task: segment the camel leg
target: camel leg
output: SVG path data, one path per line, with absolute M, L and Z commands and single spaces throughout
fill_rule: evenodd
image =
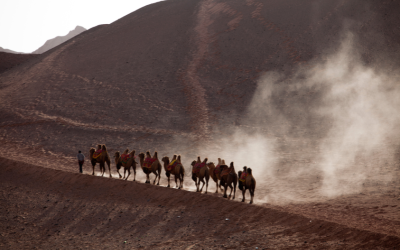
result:
M 150 181 L 149 174 L 146 174 L 146 182 L 144 183 L 150 183 Z
M 183 175 L 181 172 L 179 176 L 180 184 L 178 189 L 184 188 L 183 187 Z
M 200 178 L 196 178 L 196 182 L 197 192 L 200 192 Z
M 201 188 L 200 191 L 201 193 L 203 188 L 205 184 L 205 182 L 203 178 L 201 179 L 199 179 L 199 186 L 200 184 L 200 180 L 203 184 Z
M 111 171 L 110 163 L 108 160 L 107 164 L 109 169 L 109 172 L 110 176 L 108 177 L 112 178 Z M 104 173 L 105 171 L 105 165 L 104 167 Z
M 159 185 L 161 176 L 161 171 L 162 167 L 159 163 L 158 174 L 158 180 L 157 185 Z
M 117 173 L 119 174 L 119 178 L 122 178 L 122 175 L 120 173 L 118 167 L 117 169 Z
M 167 187 L 170 187 L 170 174 L 171 173 L 167 174 L 168 179 L 168 183 Z
M 224 193 L 223 198 L 227 198 L 227 193 L 226 195 L 227 191 L 227 185 L 225 182 L 224 189 Z
M 128 173 L 128 174 L 125 180 L 127 180 L 129 178 L 130 174 L 130 167 L 127 169 Z M 124 175 L 125 177 L 125 173 L 124 171 Z
M 229 185 L 229 186 L 231 190 L 230 189 L 229 199 L 231 196 L 233 191 L 233 187 L 231 182 Z
M 155 185 L 158 175 L 157 173 L 153 173 L 156 175 L 154 181 L 153 180 L 153 185 Z
M 210 176 L 208 174 L 205 176 L 206 180 L 206 189 L 205 194 L 207 194 L 208 190 L 208 185 Z
M 242 195 L 243 195 L 242 202 L 245 202 L 245 196 L 246 188 L 247 187 L 243 186 Z
M 135 181 L 136 175 L 136 169 L 137 168 L 133 167 L 134 175 L 134 180 L 132 181 Z
M 254 189 L 249 189 L 251 196 L 251 200 L 249 204 L 252 204 L 253 203 L 254 193 Z
M 176 188 L 178 188 L 177 175 L 174 175 L 175 177 Z
M 93 170 L 92 175 L 94 175 L 95 165 L 92 164 L 92 166 Z
M 216 192 L 214 193 L 218 193 L 218 180 L 216 183 Z
M 105 172 L 105 168 L 104 163 L 100 163 L 100 168 L 102 175 L 101 174 L 102 178 Z
M 233 199 L 234 201 L 235 198 L 236 188 L 236 184 L 235 180 L 233 184 L 234 188 L 234 192 L 232 200 Z

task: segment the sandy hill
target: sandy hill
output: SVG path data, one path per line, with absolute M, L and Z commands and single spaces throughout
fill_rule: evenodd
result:
M 252 167 L 257 180 L 256 203 L 281 205 L 283 210 L 329 221 L 341 220 L 339 224 L 362 230 L 380 232 L 397 238 L 400 174 L 400 148 L 399 84 L 399 6 L 396 1 L 353 1 L 307 0 L 303 1 L 211 0 L 169 0 L 147 6 L 126 16 L 111 24 L 98 26 L 82 33 L 62 44 L 0 75 L 0 129 L 1 157 L 51 168 L 76 172 L 76 151 L 81 150 L 88 156 L 88 149 L 98 143 L 106 143 L 111 155 L 128 147 L 137 151 L 158 150 L 160 156 L 180 153 L 188 170 L 190 161 L 198 155 L 215 162 L 218 156 L 234 162 L 237 171 L 245 165 Z M 91 169 L 86 162 L 85 173 L 90 173 Z M 212 193 L 215 187 L 213 183 L 208 186 Z M 167 181 L 162 172 L 162 186 Z M 112 174 L 116 176 L 115 167 L 112 163 Z M 139 181 L 145 177 L 139 170 Z M 187 177 L 186 185 L 194 183 Z M 363 221 L 363 213 L 369 216 Z
M 18 54 L 12 53 L 0 52 L 0 74 L 29 60 L 36 57 L 38 55 L 30 54 Z
M 86 31 L 86 29 L 80 26 L 76 26 L 74 30 L 69 31 L 67 35 L 63 36 L 58 36 L 54 38 L 48 40 L 40 47 L 36 50 L 31 53 L 34 54 L 41 54 L 63 43 L 81 33 L 85 31 Z

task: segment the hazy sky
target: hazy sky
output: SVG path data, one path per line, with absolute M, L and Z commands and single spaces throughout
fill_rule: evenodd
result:
M 78 25 L 88 29 L 100 24 L 109 24 L 134 11 L 142 7 L 152 3 L 158 2 L 161 0 L 57 0 L 1 0 L 0 7 L 0 47 L 26 53 L 32 52 L 41 46 L 49 39 L 59 36 L 64 36 Z

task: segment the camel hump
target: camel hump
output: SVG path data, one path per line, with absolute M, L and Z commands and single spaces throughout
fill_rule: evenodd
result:
M 205 158 L 203 162 L 206 163 L 208 160 L 208 158 Z
M 250 168 L 248 168 L 247 171 L 248 174 L 252 175 L 252 169 Z
M 153 157 L 153 158 L 158 159 L 158 155 L 157 151 L 155 151 Z
M 181 162 L 181 155 L 178 155 L 177 159 L 180 164 Z
M 134 155 L 136 151 L 134 150 L 132 150 L 130 154 L 133 155 Z
M 224 158 L 222 161 L 222 165 L 226 165 Z
M 106 145 L 104 143 L 102 146 L 102 150 L 107 151 Z

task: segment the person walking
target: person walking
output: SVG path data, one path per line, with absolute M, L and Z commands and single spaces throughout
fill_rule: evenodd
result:
M 79 166 L 79 172 L 82 173 L 83 173 L 82 168 L 82 167 L 84 163 L 85 156 L 80 152 L 82 151 L 78 151 L 78 155 L 77 155 Z

